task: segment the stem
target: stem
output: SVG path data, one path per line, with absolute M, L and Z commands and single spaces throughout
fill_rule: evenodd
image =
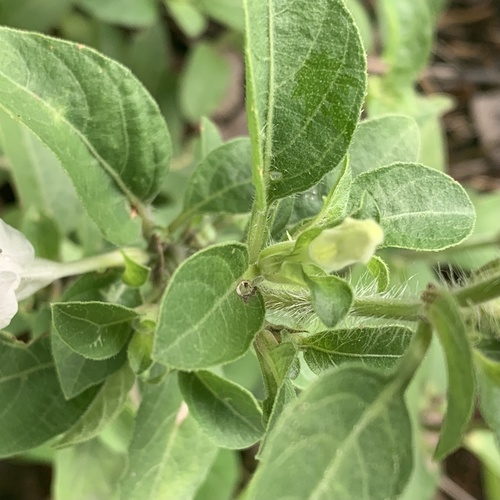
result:
M 64 269 L 72 274 L 80 274 L 106 268 L 115 267 L 123 267 L 125 263 L 123 253 L 129 255 L 133 260 L 142 261 L 141 263 L 145 263 L 147 260 L 147 254 L 143 251 L 137 248 L 124 248 L 126 249 L 116 250 L 108 253 L 90 257 L 77 261 L 61 264 L 61 272 L 64 272 Z
M 148 261 L 148 254 L 139 248 L 126 248 L 99 255 L 90 257 L 75 261 L 62 263 L 52 261 L 43 259 L 36 259 L 32 267 L 27 269 L 26 272 L 30 279 L 35 279 L 39 276 L 42 277 L 46 276 L 53 280 L 64 277 L 81 274 L 112 267 L 122 267 L 125 265 L 124 252 L 131 258 L 143 264 Z
M 40 258 L 35 258 L 33 262 L 22 269 L 21 282 L 16 291 L 17 300 L 23 300 L 42 288 L 43 288 L 57 279 L 112 267 L 124 267 L 125 263 L 124 251 L 132 259 L 144 264 L 148 259 L 147 253 L 138 248 L 127 248 L 113 251 L 99 256 L 95 256 L 72 262 L 62 263 Z
M 409 321 L 415 321 L 419 319 L 423 309 L 423 303 L 418 299 L 399 299 L 379 297 L 357 297 L 349 313 L 356 316 L 362 316 L 382 318 L 391 318 Z M 304 318 L 308 318 L 314 315 L 314 309 L 311 302 L 309 291 L 301 287 L 286 288 L 270 286 L 270 282 L 266 282 L 258 287 L 264 297 L 267 309 L 276 312 L 280 312 L 294 314 Z
M 167 235 L 168 234 L 172 234 L 185 225 L 194 214 L 194 212 L 190 210 L 189 210 L 179 214 L 168 226 L 166 230 Z
M 500 297 L 500 273 L 499 273 L 481 281 L 461 288 L 453 291 L 453 294 L 461 306 L 465 307 L 485 302 Z
M 268 211 L 266 202 L 264 196 L 257 196 L 255 199 L 250 220 L 247 239 L 249 254 L 249 263 L 254 264 L 257 262 L 259 254 L 266 242 L 267 234 L 267 217 Z
M 269 353 L 270 350 L 278 345 L 276 340 L 267 330 L 262 330 L 257 335 L 254 341 L 254 347 L 255 347 L 264 377 L 270 377 L 270 380 L 274 380 L 278 385 L 279 381 L 279 376 L 274 361 Z
M 149 209 L 146 205 L 142 204 L 139 200 L 135 200 L 133 205 L 142 221 L 142 231 L 144 236 L 146 240 L 149 240 L 153 233 L 155 228 L 155 223 L 151 216 Z
M 408 385 L 422 362 L 426 354 L 432 338 L 432 327 L 427 321 L 421 320 L 418 324 L 417 330 L 415 334 L 412 338 L 411 343 L 409 347 L 401 359 L 396 370 L 397 376 L 404 386 Z
M 380 317 L 408 320 L 417 320 L 423 307 L 421 301 L 408 299 L 393 299 L 377 297 L 367 298 L 356 298 L 350 312 L 351 314 L 359 316 Z

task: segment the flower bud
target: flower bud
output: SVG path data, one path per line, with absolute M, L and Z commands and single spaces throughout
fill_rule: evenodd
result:
M 351 264 L 360 262 L 366 264 L 371 258 L 376 251 L 376 247 L 382 243 L 384 238 L 383 231 L 379 224 L 372 220 L 359 220 L 350 218 L 346 218 L 340 225 L 323 231 L 315 238 L 311 242 L 308 247 L 308 254 L 310 261 L 328 272 L 337 271 Z

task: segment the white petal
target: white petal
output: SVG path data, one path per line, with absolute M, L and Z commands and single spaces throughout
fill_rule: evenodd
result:
M 12 319 L 17 312 L 18 308 L 18 305 L 14 289 L 16 284 L 19 280 L 19 276 L 9 271 L 0 271 L 0 329 L 2 329 L 9 325 Z
M 0 250 L 1 248 L 0 258 L 17 264 L 23 266 L 33 261 L 34 257 L 34 250 L 32 245 L 22 233 L 7 224 L 0 218 Z

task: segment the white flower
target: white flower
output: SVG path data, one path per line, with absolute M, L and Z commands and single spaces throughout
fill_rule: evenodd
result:
M 18 301 L 23 300 L 47 285 L 60 278 L 92 271 L 109 267 L 124 266 L 124 254 L 119 250 L 102 255 L 67 263 L 60 263 L 36 257 L 33 247 L 23 234 L 10 226 L 0 219 L 0 330 L 9 325 L 11 320 L 18 310 Z M 125 251 L 134 261 L 142 263 L 148 258 L 141 249 L 129 249 Z
M 31 265 L 34 260 L 34 250 L 31 244 L 23 234 L 5 223 L 0 218 L 0 329 L 8 325 L 18 309 L 17 301 L 21 300 L 15 295 L 21 284 L 21 276 L 25 267 Z

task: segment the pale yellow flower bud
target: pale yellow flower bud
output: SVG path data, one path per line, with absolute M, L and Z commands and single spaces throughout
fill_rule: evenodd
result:
M 383 231 L 379 224 L 373 220 L 358 220 L 350 218 L 346 218 L 340 225 L 323 231 L 315 238 L 310 243 L 308 249 L 309 257 L 312 262 L 327 272 L 337 271 L 351 264 L 358 263 L 362 263 L 366 264 L 374 254 L 377 246 L 383 242 L 384 236 Z

